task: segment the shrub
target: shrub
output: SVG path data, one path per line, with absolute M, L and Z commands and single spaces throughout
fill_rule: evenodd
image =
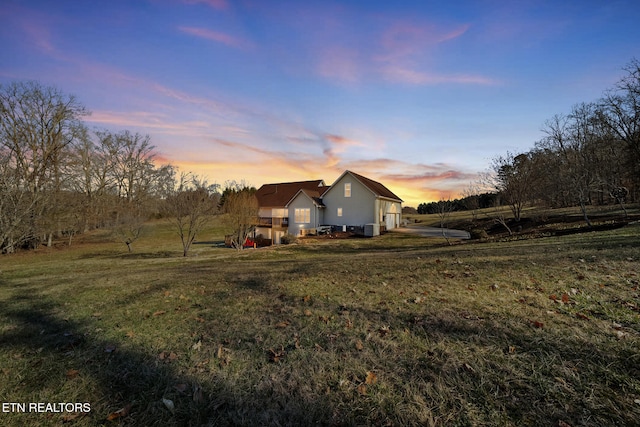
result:
M 286 234 L 280 238 L 282 239 L 280 240 L 281 244 L 288 244 L 295 243 L 297 238 L 294 235 L 290 234 Z
M 487 233 L 484 229 L 473 229 L 470 231 L 470 235 L 471 239 L 485 239 L 489 237 Z

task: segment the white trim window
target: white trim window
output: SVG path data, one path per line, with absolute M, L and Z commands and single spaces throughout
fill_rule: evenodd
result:
M 303 223 L 307 224 L 310 223 L 310 208 L 296 208 L 294 214 L 295 223 Z
M 337 215 L 338 217 L 342 217 L 343 215 L 343 211 L 342 207 L 338 207 L 337 210 Z
M 344 186 L 344 197 L 346 198 L 350 198 L 351 196 L 351 183 L 345 183 Z

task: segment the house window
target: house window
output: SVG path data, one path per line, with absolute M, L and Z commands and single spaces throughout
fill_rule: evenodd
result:
M 298 223 L 310 223 L 310 208 L 297 208 L 294 213 L 295 215 L 295 222 Z
M 274 218 L 284 218 L 288 217 L 288 209 L 274 208 L 271 212 L 271 216 Z
M 351 183 L 345 183 L 344 186 L 344 197 L 351 197 Z
M 337 210 L 337 215 L 338 217 L 342 217 L 343 215 L 343 211 L 342 207 L 338 207 Z

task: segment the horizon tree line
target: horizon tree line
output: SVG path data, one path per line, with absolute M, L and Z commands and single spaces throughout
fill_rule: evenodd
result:
M 153 217 L 170 218 L 182 242 L 185 257 L 196 236 L 202 229 L 210 216 L 222 211 L 221 197 L 229 191 L 187 172 L 178 174 L 177 168 L 169 164 L 159 165 L 155 162 L 156 152 L 149 136 L 127 131 L 89 130 L 82 119 L 89 113 L 75 97 L 35 82 L 16 82 L 0 86 L 0 253 L 10 253 L 22 248 L 33 249 L 43 244 L 51 246 L 54 238 L 67 237 L 70 245 L 74 235 L 100 228 L 107 229 L 131 251 L 132 245 L 142 234 L 145 221 Z M 251 192 L 252 188 L 243 183 L 227 182 L 234 193 Z M 250 217 L 253 206 L 244 206 Z M 226 209 L 229 215 L 238 214 Z
M 452 210 L 468 210 L 499 205 L 509 206 L 515 222 L 520 221 L 524 207 L 532 205 L 554 208 L 579 206 L 587 226 L 591 224 L 587 210 L 588 205 L 619 204 L 626 214 L 625 202 L 637 202 L 640 198 L 640 60 L 633 59 L 623 68 L 624 76 L 598 100 L 575 104 L 568 113 L 555 114 L 543 124 L 542 131 L 544 135 L 530 150 L 516 153 L 508 152 L 493 158 L 488 170 L 463 193 L 464 197 L 453 201 Z M 423 203 L 418 206 L 418 213 L 438 213 L 438 202 Z

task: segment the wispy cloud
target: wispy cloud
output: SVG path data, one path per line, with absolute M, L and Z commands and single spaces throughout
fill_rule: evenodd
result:
M 374 56 L 374 61 L 378 64 L 380 75 L 391 82 L 415 85 L 459 84 L 482 85 L 488 85 L 497 84 L 495 80 L 485 76 L 456 72 L 438 72 L 435 58 L 434 49 L 439 45 L 446 42 L 450 42 L 465 35 L 470 27 L 467 23 L 452 26 L 438 25 L 430 23 L 398 22 L 388 27 L 382 34 L 380 38 L 380 52 Z
M 454 26 L 453 28 L 446 27 L 440 28 L 432 23 L 425 22 L 417 23 L 409 21 L 400 21 L 390 25 L 384 30 L 380 36 L 380 45 L 381 51 L 375 59 L 384 62 L 396 60 L 400 58 L 405 58 L 425 53 L 426 50 L 441 43 L 455 39 L 465 34 L 469 28 L 468 24 Z
M 225 10 L 229 8 L 229 4 L 227 0 L 183 0 L 183 3 L 188 4 L 204 4 L 212 8 L 219 10 Z
M 241 38 L 236 37 L 223 32 L 197 27 L 189 27 L 181 26 L 177 28 L 182 32 L 204 39 L 209 40 L 226 45 L 227 46 L 240 49 L 248 49 L 254 45 L 250 42 Z
M 204 135 L 211 126 L 206 122 L 193 120 L 180 122 L 173 120 L 166 115 L 153 112 L 137 111 L 119 112 L 121 111 L 93 111 L 90 116 L 85 117 L 86 122 L 97 124 L 104 126 L 133 128 L 149 130 L 158 133 L 186 136 L 193 136 Z
M 497 80 L 479 75 L 469 75 L 453 73 L 451 74 L 440 74 L 427 72 L 414 69 L 400 65 L 388 65 L 382 68 L 381 73 L 388 81 L 414 85 L 430 85 L 451 83 L 456 84 L 485 85 L 494 85 L 499 83 Z
M 383 19 L 381 23 L 364 36 L 350 33 L 352 29 L 346 25 L 338 27 L 343 37 L 330 37 L 323 41 L 316 41 L 312 47 L 316 50 L 314 58 L 316 63 L 315 72 L 321 77 L 341 83 L 352 84 L 370 81 L 383 80 L 393 83 L 416 85 L 462 84 L 477 85 L 496 84 L 495 80 L 485 76 L 456 71 L 448 72 L 438 71 L 438 63 L 437 48 L 444 43 L 453 43 L 466 34 L 470 27 L 468 24 L 445 25 L 428 22 L 418 22 L 412 19 L 390 21 Z M 318 38 L 328 37 L 319 33 Z
M 317 62 L 317 67 L 316 72 L 324 78 L 336 80 L 343 82 L 352 83 L 358 82 L 363 74 L 361 64 L 358 59 L 358 54 L 357 50 L 347 48 L 340 46 L 333 46 L 325 49 L 318 53 Z

